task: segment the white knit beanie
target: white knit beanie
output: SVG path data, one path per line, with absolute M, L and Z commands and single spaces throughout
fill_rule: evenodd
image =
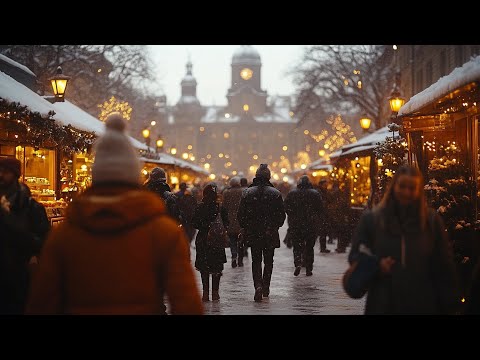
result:
M 106 127 L 104 135 L 97 139 L 94 145 L 95 160 L 92 169 L 92 180 L 93 184 L 106 183 L 117 183 L 140 184 L 140 172 L 141 168 L 138 154 L 125 133 L 125 129 L 126 125 L 125 121 L 120 113 L 116 112 L 109 115 L 105 122 Z

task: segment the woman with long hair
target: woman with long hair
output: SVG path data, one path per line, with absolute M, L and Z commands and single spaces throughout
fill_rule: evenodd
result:
M 365 210 L 356 228 L 349 257 L 350 264 L 358 260 L 362 252 L 372 253 L 378 259 L 378 272 L 368 288 L 365 310 L 365 314 L 452 314 L 458 311 L 460 300 L 452 250 L 441 218 L 433 209 L 429 209 L 425 199 L 423 178 L 419 170 L 415 167 L 404 165 L 396 171 L 382 200 L 373 210 Z
M 195 267 L 201 274 L 203 292 L 202 301 L 209 301 L 209 295 L 210 273 L 212 276 L 212 301 L 217 301 L 220 299 L 219 294 L 219 286 L 224 266 L 227 261 L 225 249 L 225 245 L 227 240 L 226 233 L 229 223 L 227 210 L 218 202 L 218 189 L 216 183 L 212 182 L 206 185 L 203 190 L 203 198 L 196 208 L 192 220 L 192 224 L 198 231 L 195 241 L 196 256 Z M 210 230 L 216 221 L 219 214 L 225 233 L 221 233 L 214 234 L 216 238 L 212 238 Z

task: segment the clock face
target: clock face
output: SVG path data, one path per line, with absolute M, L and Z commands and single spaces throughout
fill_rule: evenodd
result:
M 248 68 L 245 68 L 241 70 L 240 75 L 244 80 L 248 80 L 253 77 L 253 72 L 252 70 Z

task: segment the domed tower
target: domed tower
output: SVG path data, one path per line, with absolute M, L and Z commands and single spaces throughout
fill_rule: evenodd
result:
M 231 82 L 231 87 L 228 91 L 227 96 L 229 111 L 237 115 L 249 115 L 249 117 L 264 114 L 266 110 L 266 104 L 267 92 L 261 89 L 261 67 L 262 65 L 260 56 L 256 49 L 249 45 L 243 45 L 233 53 L 231 67 L 232 71 Z
M 195 78 L 192 74 L 192 63 L 189 59 L 186 65 L 186 74 L 181 82 L 181 96 L 175 107 L 174 114 L 176 123 L 193 123 L 198 122 L 203 114 L 203 109 L 196 95 L 197 82 Z

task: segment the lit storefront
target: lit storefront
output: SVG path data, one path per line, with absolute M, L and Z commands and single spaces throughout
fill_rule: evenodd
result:
M 460 230 L 473 228 L 478 217 L 479 161 L 479 135 L 480 75 L 480 57 L 476 57 L 429 87 L 411 98 L 400 110 L 399 115 L 407 137 L 409 152 L 409 163 L 418 167 L 425 177 L 425 189 L 431 205 L 442 215 L 449 231 L 453 235 Z

